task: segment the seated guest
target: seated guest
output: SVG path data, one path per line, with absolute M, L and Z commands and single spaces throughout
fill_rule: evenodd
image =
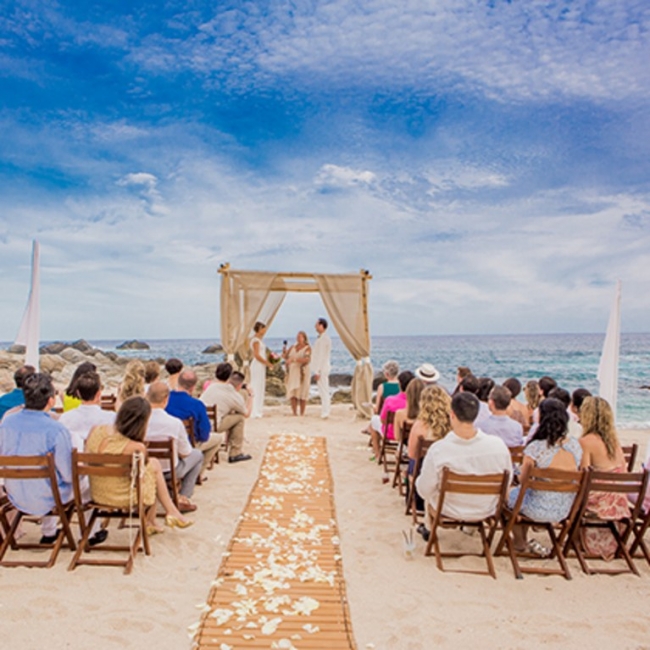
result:
M 538 413 L 537 409 L 541 398 L 541 394 L 538 382 L 534 380 L 529 380 L 524 387 L 524 396 L 526 400 L 526 406 L 528 414 L 528 431 L 537 420 L 536 416 Z
M 150 385 L 159 380 L 160 374 L 160 367 L 158 363 L 153 360 L 145 362 L 144 366 L 145 374 L 144 378 L 145 382 L 145 393 L 147 393 L 149 389 Z
M 225 362 L 217 365 L 215 372 L 216 382 L 209 385 L 199 399 L 207 406 L 216 406 L 217 417 L 216 428 L 217 433 L 225 433 L 228 447 L 229 463 L 251 460 L 251 455 L 243 453 L 244 429 L 245 419 L 251 415 L 253 399 L 251 391 L 242 391 L 244 376 L 238 372 L 234 372 L 230 363 Z
M 551 468 L 574 471 L 580 466 L 582 450 L 578 441 L 568 436 L 568 416 L 564 403 L 552 398 L 545 398 L 539 405 L 540 420 L 539 425 L 530 442 L 526 445 L 522 467 L 522 473 L 529 467 Z M 536 521 L 545 522 L 557 522 L 567 517 L 573 504 L 575 494 L 535 490 L 526 492 L 521 509 L 522 514 Z M 514 529 L 515 549 L 521 552 L 527 551 L 542 556 L 548 555 L 549 551 L 536 541 L 527 542 L 527 527 L 518 524 Z M 507 501 L 511 509 L 517 500 L 520 489 L 518 485 L 511 492 Z
M 584 400 L 587 397 L 592 396 L 592 394 L 587 388 L 579 388 L 574 390 L 571 396 L 571 403 L 569 408 L 572 419 L 580 425 L 580 410 Z M 580 435 L 582 432 L 582 427 L 580 427 Z
M 460 392 L 451 399 L 450 425 L 452 430 L 445 436 L 431 445 L 424 460 L 420 475 L 416 480 L 416 490 L 432 510 L 436 510 L 443 468 L 447 467 L 456 473 L 479 475 L 498 473 L 512 470 L 510 453 L 502 440 L 495 436 L 489 436 L 476 428 L 474 424 L 479 412 L 479 399 L 469 392 Z M 489 516 L 493 513 L 498 501 L 496 497 L 482 495 L 450 494 L 445 500 L 443 514 L 450 517 L 467 520 L 478 520 Z M 429 537 L 425 529 L 421 531 L 424 537 Z
M 191 370 L 185 370 L 178 375 L 177 390 L 171 390 L 166 409 L 167 413 L 182 420 L 192 417 L 194 421 L 194 434 L 196 447 L 202 451 L 204 456 L 201 473 L 205 471 L 217 452 L 223 437 L 218 433 L 211 433 L 211 424 L 208 417 L 205 404 L 192 395 L 198 380 L 196 373 Z
M 526 435 L 530 427 L 530 421 L 527 406 L 516 399 L 521 392 L 521 384 L 518 379 L 513 377 L 506 380 L 503 384 L 511 393 L 511 401 L 506 411 L 507 415 L 518 422 L 522 425 L 524 435 Z
M 383 364 L 382 370 L 385 381 L 378 386 L 375 398 L 375 402 L 373 410 L 376 415 L 380 414 L 384 399 L 390 396 L 400 393 L 400 387 L 398 379 L 399 371 L 399 365 L 397 361 L 393 360 L 389 360 Z
M 164 382 L 154 382 L 150 387 L 147 397 L 152 409 L 145 436 L 145 441 L 163 441 L 171 439 L 175 440 L 176 457 L 175 462 L 176 475 L 181 481 L 179 508 L 181 512 L 190 512 L 196 510 L 196 507 L 191 501 L 196 483 L 201 471 L 203 456 L 201 450 L 191 446 L 184 424 L 181 420 L 168 414 L 165 410 L 167 405 L 170 393 L 169 387 Z M 162 460 L 161 465 L 164 472 L 169 471 L 168 462 Z
M 14 374 L 15 389 L 0 397 L 0 421 L 7 411 L 23 405 L 24 403 L 23 388 L 24 380 L 29 376 L 35 373 L 35 368 L 30 365 L 26 365 L 19 368 Z
M 70 432 L 73 447 L 83 452 L 85 442 L 92 428 L 99 425 L 112 425 L 115 419 L 115 413 L 102 410 L 100 405 L 102 388 L 99 374 L 91 371 L 80 376 L 75 382 L 75 392 L 79 397 L 82 403 L 78 407 L 63 413 L 59 420 Z
M 405 393 L 406 395 L 406 403 L 405 407 L 396 411 L 394 421 L 394 431 L 396 440 L 400 440 L 402 436 L 402 430 L 405 424 L 413 425 L 419 413 L 420 407 L 420 397 L 425 385 L 419 378 L 415 377 L 408 383 Z
M 80 377 L 89 372 L 95 372 L 97 368 L 92 362 L 82 362 L 75 370 L 69 384 L 64 391 L 62 397 L 63 412 L 71 410 L 77 407 L 82 403 L 76 389 L 76 383 Z
M 581 407 L 580 416 L 584 434 L 578 439 L 583 452 L 581 464 L 582 468 L 591 468 L 597 471 L 627 473 L 627 463 L 616 433 L 613 412 L 608 402 L 603 397 L 585 397 Z M 587 512 L 602 518 L 614 521 L 630 517 L 629 501 L 624 493 L 590 492 L 587 504 Z M 612 560 L 617 549 L 617 544 L 610 530 L 604 529 L 590 529 L 583 531 L 582 542 L 589 554 L 608 560 Z
M 461 382 L 459 388 L 459 392 L 464 392 L 473 394 L 478 398 L 478 394 L 480 390 L 480 382 L 478 378 L 473 375 L 466 375 Z M 479 400 L 479 411 L 477 415 L 476 423 L 477 425 L 484 419 L 490 416 L 490 411 L 487 403 Z
M 94 428 L 90 433 L 86 442 L 86 453 L 121 454 L 129 455 L 138 452 L 146 455 L 146 447 L 143 442 L 152 408 L 143 396 L 134 396 L 124 400 L 117 413 L 114 426 L 102 425 Z M 165 524 L 170 527 L 186 528 L 194 522 L 184 518 L 171 499 L 159 461 L 155 458 L 147 458 L 143 480 L 143 501 L 147 508 L 147 532 L 151 535 L 164 531 L 156 525 L 154 504 L 157 497 L 165 511 Z M 90 487 L 93 500 L 100 504 L 121 508 L 129 508 L 133 502 L 133 489 L 131 479 L 127 477 L 90 476 Z
M 383 364 L 382 371 L 385 380 L 377 387 L 373 408 L 373 413 L 369 426 L 361 432 L 372 435 L 373 430 L 376 433 L 380 431 L 382 427 L 380 415 L 383 404 L 385 398 L 391 396 L 398 394 L 400 390 L 398 378 L 399 370 L 399 364 L 393 360 L 389 360 Z
M 371 435 L 371 442 L 375 456 L 377 458 L 380 452 L 381 438 L 384 434 L 384 427 L 386 427 L 386 436 L 388 440 L 394 440 L 394 424 L 387 424 L 389 412 L 395 412 L 403 408 L 406 404 L 406 398 L 405 391 L 408 384 L 414 376 L 412 372 L 408 371 L 404 371 L 398 375 L 398 382 L 399 392 L 384 399 L 381 412 L 379 415 L 379 424 L 377 429 L 374 429 L 378 422 L 371 423 L 370 431 Z
M 90 432 L 95 426 L 106 425 L 111 426 L 115 419 L 115 413 L 103 410 L 100 405 L 102 388 L 99 374 L 91 371 L 80 375 L 75 382 L 75 393 L 81 400 L 81 404 L 77 407 L 63 413 L 58 421 L 65 426 L 70 433 L 73 448 L 83 452 L 86 440 Z M 101 528 L 101 523 L 98 519 L 93 526 L 93 533 L 89 540 L 89 544 L 93 546 L 105 541 L 108 535 L 108 531 Z M 83 477 L 80 482 L 82 489 L 82 497 L 85 503 L 90 500 L 90 490 L 87 476 Z
M 416 452 L 419 439 L 435 441 L 441 439 L 450 431 L 451 425 L 450 416 L 451 398 L 443 387 L 436 385 L 424 387 L 420 396 L 419 409 L 417 417 L 412 427 L 408 445 L 409 467 L 409 474 L 412 474 L 414 464 L 416 460 Z
M 417 368 L 415 372 L 415 376 L 425 383 L 425 385 L 435 384 L 440 378 L 440 372 L 436 369 L 434 365 L 430 363 L 423 363 Z
M 166 361 L 165 365 L 165 369 L 168 375 L 167 383 L 171 391 L 177 390 L 177 386 L 178 378 L 183 368 L 183 364 L 182 361 L 176 358 L 171 358 Z
M 557 387 L 557 382 L 552 378 L 548 376 L 542 376 L 538 381 L 539 388 L 540 394 L 540 398 L 544 399 L 548 397 L 551 390 Z
M 491 391 L 489 396 L 488 405 L 491 412 L 490 416 L 482 420 L 479 426 L 480 429 L 489 435 L 494 435 L 500 437 L 509 448 L 523 445 L 524 441 L 523 436 L 523 429 L 521 424 L 508 416 L 507 411 L 511 401 L 511 393 L 505 386 L 495 386 Z
M 145 396 L 145 367 L 142 361 L 136 359 L 128 362 L 125 369 L 125 373 L 118 389 L 117 404 L 118 406 L 130 397 L 137 396 Z
M 469 367 L 459 366 L 457 369 L 456 382 L 456 386 L 452 394 L 453 395 L 457 394 L 460 390 L 460 385 L 463 379 L 467 376 L 473 374 Z
M 479 390 L 477 396 L 481 402 L 488 403 L 490 393 L 495 384 L 494 380 L 489 377 L 479 377 Z
M 69 502 L 73 497 L 71 456 L 72 446 L 70 434 L 64 425 L 48 415 L 47 411 L 51 410 L 55 403 L 55 390 L 49 375 L 36 373 L 25 377 L 23 384 L 24 408 L 16 412 L 7 414 L 0 424 L 0 455 L 15 456 L 43 456 L 52 452 L 56 468 L 57 484 L 63 504 Z M 49 479 L 23 481 L 18 479 L 6 479 L 5 488 L 8 498 L 15 507 L 23 512 L 38 517 L 46 515 L 54 508 L 55 504 Z M 56 517 L 43 517 L 41 544 L 54 543 L 58 535 Z
M 570 407 L 571 405 L 571 394 L 565 389 L 558 386 L 549 392 L 548 396 L 559 400 L 565 405 L 569 419 L 568 427 L 570 435 L 575 438 L 580 438 L 582 431 L 577 418 L 572 411 Z

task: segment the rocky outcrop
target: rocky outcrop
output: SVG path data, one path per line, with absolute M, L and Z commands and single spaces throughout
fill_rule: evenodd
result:
M 136 340 L 131 340 L 123 343 L 117 346 L 116 349 L 121 350 L 149 350 L 150 346 L 145 342 L 140 341 Z
M 219 354 L 224 352 L 224 348 L 219 344 L 212 344 L 214 345 L 207 346 L 202 352 L 202 354 Z

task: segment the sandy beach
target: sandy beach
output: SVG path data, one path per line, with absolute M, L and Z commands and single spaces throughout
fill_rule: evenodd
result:
M 397 491 L 382 483 L 379 468 L 368 460 L 367 438 L 359 433 L 363 425 L 348 405 L 336 405 L 329 420 L 320 420 L 318 406 L 309 406 L 305 418 L 290 417 L 287 407 L 267 407 L 264 419 L 246 422 L 246 450 L 255 456 L 251 462 L 229 465 L 223 461 L 209 473 L 209 480 L 195 491 L 195 526 L 183 531 L 170 530 L 152 539 L 152 556 L 138 556 L 132 575 L 124 576 L 119 568 L 85 566 L 68 573 L 69 551 L 63 551 L 54 569 L 1 569 L 0 574 L 0 625 L 6 640 L 2 647 L 31 649 L 98 648 L 106 649 L 154 647 L 158 650 L 177 650 L 190 647 L 187 627 L 200 620 L 199 608 L 204 601 L 257 474 L 270 434 L 294 433 L 326 437 L 335 488 L 336 508 L 352 624 L 359 649 L 427 650 L 434 647 L 465 648 L 526 648 L 532 645 L 573 648 L 587 644 L 611 648 L 650 648 L 646 606 L 650 593 L 650 567 L 639 561 L 641 576 L 584 576 L 574 560 L 569 561 L 574 578 L 526 576 L 523 581 L 515 581 L 508 558 L 496 558 L 497 578 L 437 571 L 434 558 L 423 557 L 423 542 L 420 538 L 413 561 L 403 557 L 402 531 L 411 527 Z M 638 442 L 643 455 L 650 431 L 624 430 L 620 432 L 623 442 Z M 475 540 L 452 531 L 445 538 L 453 544 L 473 545 Z M 481 567 L 481 559 L 467 558 L 449 566 Z

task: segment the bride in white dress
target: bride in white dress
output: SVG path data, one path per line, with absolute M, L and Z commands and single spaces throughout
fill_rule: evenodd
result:
M 256 418 L 261 418 L 263 414 L 263 409 L 265 392 L 266 374 L 267 367 L 271 367 L 271 363 L 267 360 L 266 353 L 266 347 L 262 339 L 267 329 L 265 324 L 258 321 L 253 328 L 255 335 L 251 342 L 250 346 L 253 358 L 251 362 L 250 371 L 250 382 L 253 393 L 253 401 L 251 417 Z

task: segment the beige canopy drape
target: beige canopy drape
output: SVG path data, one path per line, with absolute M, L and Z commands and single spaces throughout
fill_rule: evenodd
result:
M 372 410 L 371 404 L 373 371 L 370 361 L 370 342 L 367 305 L 367 282 L 371 277 L 368 271 L 363 270 L 358 274 L 335 274 L 281 273 L 231 270 L 228 264 L 223 264 L 219 269 L 222 279 L 220 304 L 221 308 L 221 343 L 230 360 L 238 352 L 243 359 L 249 359 L 248 343 L 253 324 L 259 320 L 269 326 L 275 317 L 288 291 L 305 292 L 319 292 L 332 325 L 357 363 L 354 372 L 351 391 L 354 406 L 360 415 L 370 417 Z

